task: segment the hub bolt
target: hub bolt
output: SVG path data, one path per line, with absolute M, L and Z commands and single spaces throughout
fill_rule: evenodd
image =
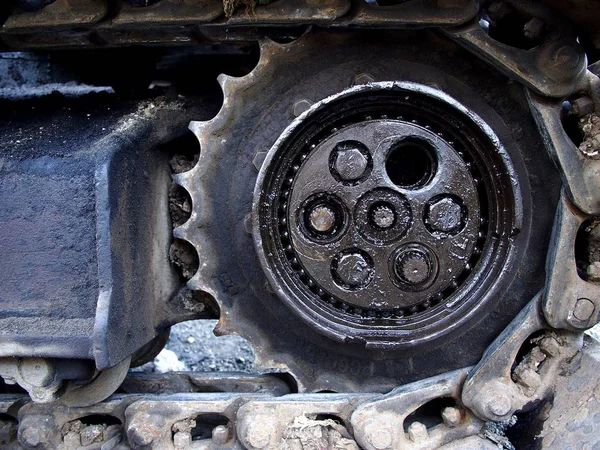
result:
M 390 228 L 394 223 L 396 218 L 394 211 L 392 207 L 387 205 L 378 205 L 372 209 L 370 218 L 373 224 L 379 228 L 384 229 Z
M 431 263 L 426 253 L 420 250 L 414 249 L 408 249 L 403 251 L 402 251 L 397 255 L 394 266 L 394 269 L 399 279 L 408 284 L 413 285 L 422 284 L 430 278 L 432 271 Z
M 462 209 L 457 200 L 451 197 L 445 197 L 429 205 L 426 212 L 426 222 L 431 228 L 434 231 L 447 233 L 456 231 L 460 228 L 462 221 Z
M 335 157 L 334 166 L 335 172 L 338 174 L 339 178 L 345 181 L 354 181 L 361 178 L 367 168 L 368 162 L 367 158 L 359 148 L 355 146 L 354 147 L 346 146 L 338 150 Z
M 316 231 L 320 233 L 324 233 L 329 232 L 333 228 L 335 224 L 336 218 L 335 212 L 329 207 L 325 205 L 317 205 L 310 213 L 309 218 L 310 226 Z
M 334 269 L 336 274 L 342 282 L 344 284 L 352 288 L 360 287 L 366 285 L 369 281 L 373 273 L 373 269 L 372 265 L 361 253 L 355 252 L 356 253 L 343 254 L 336 259 L 337 263 Z

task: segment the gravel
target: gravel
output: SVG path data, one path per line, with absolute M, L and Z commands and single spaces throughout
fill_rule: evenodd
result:
M 198 320 L 180 323 L 172 327 L 170 337 L 164 350 L 151 362 L 133 370 L 148 372 L 195 371 L 209 372 L 224 371 L 253 372 L 254 355 L 250 344 L 244 339 L 238 336 L 228 336 L 218 337 L 213 334 L 213 330 L 217 323 L 217 320 Z M 600 325 L 595 326 L 586 333 L 600 342 Z
M 198 320 L 180 323 L 172 327 L 170 337 L 164 350 L 151 362 L 133 370 L 149 372 L 192 371 L 210 372 L 221 371 L 251 372 L 253 368 L 254 355 L 250 345 L 246 340 L 238 336 L 226 336 L 218 337 L 213 334 L 213 330 L 217 323 L 217 320 Z

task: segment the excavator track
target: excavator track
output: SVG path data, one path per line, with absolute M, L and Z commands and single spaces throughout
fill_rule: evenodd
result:
M 121 449 L 529 449 L 596 448 L 598 441 L 598 343 L 585 334 L 600 321 L 599 184 L 600 46 L 598 2 L 427 0 L 238 1 L 194 0 L 15 0 L 0 6 L 1 89 L 0 176 L 0 448 Z M 167 342 L 169 327 L 183 321 L 218 318 L 217 335 L 235 334 L 247 339 L 254 351 L 257 374 L 181 372 L 149 374 L 127 371 L 154 358 Z

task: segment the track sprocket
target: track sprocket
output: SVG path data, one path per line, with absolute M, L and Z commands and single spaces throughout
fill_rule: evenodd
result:
M 242 78 L 218 77 L 225 98 L 218 116 L 207 122 L 193 122 L 190 127 L 200 141 L 201 151 L 198 163 L 191 171 L 174 176 L 175 181 L 189 191 L 194 207 L 190 219 L 174 231 L 175 237 L 190 241 L 199 253 L 200 269 L 189 282 L 189 288 L 212 294 L 222 310 L 216 334 L 240 334 L 254 346 L 257 369 L 287 372 L 295 377 L 300 391 L 386 391 L 397 385 L 475 363 L 488 345 L 543 284 L 545 254 L 559 185 L 557 176 L 540 143 L 519 89 L 507 88 L 505 80 L 452 43 L 430 32 L 387 32 L 366 34 L 315 30 L 289 44 L 262 42 L 260 61 L 253 71 Z M 371 336 L 401 329 L 407 331 L 397 339 L 371 344 L 362 335 L 355 339 L 349 334 L 336 339 L 320 321 L 300 316 L 290 302 L 280 300 L 289 294 L 270 273 L 270 284 L 261 265 L 281 255 L 265 252 L 260 259 L 253 244 L 251 211 L 258 170 L 267 151 L 285 134 L 311 115 L 310 111 L 295 119 L 299 102 L 318 103 L 363 81 L 418 83 L 426 91 L 446 94 L 460 104 L 465 115 L 480 120 L 493 133 L 492 145 L 506 153 L 501 157 L 489 154 L 489 161 L 466 161 L 485 169 L 482 177 L 490 179 L 480 200 L 469 200 L 472 207 L 490 200 L 487 219 L 493 222 L 506 211 L 502 226 L 491 226 L 483 237 L 477 227 L 468 244 L 472 250 L 481 240 L 481 255 L 472 271 L 479 274 L 482 267 L 489 272 L 485 280 L 467 274 L 456 292 L 469 288 L 469 300 L 452 302 L 460 296 L 452 291 L 433 305 L 422 299 L 434 311 L 444 311 L 447 322 L 437 322 L 424 339 L 412 339 L 410 333 L 418 333 L 424 308 L 417 306 L 411 319 L 401 317 L 395 322 L 378 322 L 371 331 L 368 320 L 360 322 L 360 328 L 368 328 Z M 430 263 L 426 252 L 411 247 L 399 270 Z M 437 132 L 418 117 L 413 121 L 395 118 L 427 133 Z M 376 213 L 383 227 L 390 213 L 377 202 Z M 479 145 L 467 132 L 461 139 L 475 148 Z M 524 163 L 535 157 L 535 169 L 529 175 Z M 375 311 L 373 320 L 389 320 L 381 311 Z M 447 128 L 438 131 L 442 140 L 449 140 Z M 456 121 L 457 131 L 473 125 Z M 443 288 L 456 280 L 444 279 Z M 256 240 L 260 254 L 262 238 Z M 402 108 L 412 107 L 407 99 Z M 273 149 L 267 161 L 274 161 Z

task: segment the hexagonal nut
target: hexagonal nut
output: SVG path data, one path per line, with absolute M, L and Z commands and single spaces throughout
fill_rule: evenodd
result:
M 416 443 L 422 442 L 428 438 L 428 431 L 426 426 L 420 422 L 416 421 L 411 423 L 408 429 L 408 436 L 410 440 Z
M 38 428 L 30 427 L 20 427 L 18 431 L 18 439 L 20 444 L 27 448 L 35 448 L 43 442 L 43 437 L 41 432 Z
M 444 197 L 428 205 L 425 218 L 426 222 L 433 231 L 448 233 L 457 232 L 462 228 L 463 222 L 463 212 L 462 207 L 457 200 L 451 197 Z
M 32 415 L 23 419 L 19 425 L 17 435 L 19 443 L 26 448 L 47 448 L 50 444 L 50 438 L 54 430 L 52 430 L 50 422 L 39 416 Z
M 454 407 L 447 407 L 442 410 L 442 419 L 444 424 L 449 428 L 454 428 L 461 424 L 462 416 L 461 412 L 458 408 Z
M 360 179 L 365 172 L 368 166 L 368 158 L 357 148 L 347 148 L 338 150 L 335 156 L 334 165 L 334 169 L 341 180 L 348 181 L 352 181 Z

